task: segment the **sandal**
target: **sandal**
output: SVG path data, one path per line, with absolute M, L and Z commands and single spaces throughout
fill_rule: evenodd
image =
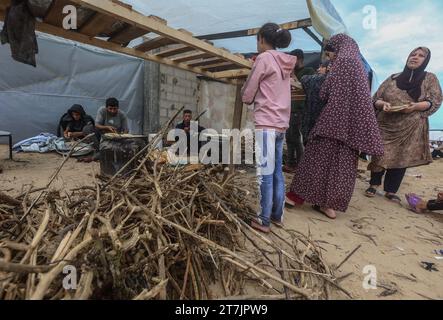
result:
M 414 194 L 406 194 L 405 196 L 408 203 L 412 211 L 418 214 L 422 213 L 418 208 L 417 210 L 417 206 L 422 200 L 421 198 Z
M 385 197 L 388 199 L 393 202 L 399 203 L 399 204 L 401 203 L 401 199 L 395 194 L 391 194 L 387 193 L 386 192 Z
M 335 220 L 337 216 L 333 217 L 329 215 L 321 209 L 321 207 L 317 205 L 314 205 L 313 204 L 312 209 L 324 215 L 330 219 Z
M 372 187 L 368 188 L 365 192 L 365 195 L 370 198 L 371 198 L 375 197 L 377 193 L 377 189 L 376 189 Z

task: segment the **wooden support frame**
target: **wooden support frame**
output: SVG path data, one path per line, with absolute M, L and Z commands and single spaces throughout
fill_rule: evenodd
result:
M 133 40 L 143 36 L 147 34 L 147 33 L 144 29 L 140 29 L 133 26 L 128 26 L 112 35 L 108 41 L 122 45 L 126 46 Z
M 179 47 L 168 49 L 160 52 L 156 54 L 158 57 L 162 57 L 162 58 L 174 56 L 192 51 L 195 51 L 195 49 L 191 47 L 185 46 L 179 46 Z
M 168 38 L 167 38 L 160 36 L 145 42 L 135 47 L 135 49 L 140 51 L 147 52 L 156 49 L 166 46 L 174 44 L 178 44 L 176 42 Z
M 243 110 L 243 106 L 242 97 L 241 93 L 244 82 L 239 82 L 236 87 L 236 94 L 233 119 L 232 125 L 232 129 L 241 129 L 241 125 Z
M 77 4 L 105 14 L 128 23 L 139 28 L 144 29 L 148 32 L 152 32 L 164 37 L 171 39 L 177 43 L 181 43 L 189 46 L 201 51 L 210 53 L 216 57 L 222 58 L 237 64 L 242 67 L 252 68 L 252 63 L 229 52 L 215 47 L 201 40 L 197 39 L 190 35 L 165 25 L 154 19 L 143 15 L 126 7 L 108 0 L 70 0 Z
M 107 32 L 107 31 L 112 29 L 113 25 L 115 24 L 115 20 L 108 16 L 98 13 L 96 13 L 93 17 L 82 26 L 80 27 L 79 32 L 88 36 L 93 37 L 100 35 Z
M 204 61 L 199 61 L 192 63 L 187 64 L 191 67 L 199 67 L 212 65 L 216 64 L 225 63 L 226 61 L 226 60 L 219 58 L 211 58 L 213 59 L 202 60 Z
M 174 58 L 173 61 L 179 63 L 184 62 L 195 61 L 195 60 L 211 58 L 212 56 L 211 54 L 207 53 L 198 53 L 196 54 L 195 53 L 181 57 Z
M 233 117 L 232 124 L 232 129 L 236 129 L 240 130 L 241 129 L 241 125 L 243 112 L 243 106 L 242 95 L 241 93 L 244 82 L 238 82 L 236 86 L 236 96 L 235 100 Z M 232 138 L 231 136 L 230 144 L 231 148 L 230 157 L 230 162 L 229 169 L 231 173 L 233 173 L 235 169 L 234 161 L 233 148 L 233 143 Z
M 205 70 L 212 69 L 220 67 L 232 66 L 232 68 L 236 68 L 236 65 L 231 62 L 222 61 L 224 62 L 215 63 L 207 65 L 205 65 L 201 66 L 201 69 Z
M 242 69 L 238 70 L 230 70 L 226 71 L 216 72 L 213 74 L 215 79 L 221 79 L 240 78 L 246 77 L 250 74 L 251 70 L 247 69 Z
M 36 22 L 36 29 L 38 31 L 89 45 L 131 56 L 155 62 L 206 76 L 215 79 L 213 73 L 201 69 L 197 67 L 191 67 L 183 63 L 177 63 L 172 60 L 158 57 L 155 55 L 142 52 L 133 48 L 123 47 L 121 45 L 91 37 L 77 32 L 69 31 L 41 22 Z M 231 84 L 236 84 L 236 81 L 227 79 L 219 79 L 224 82 Z M 0 20 L 4 22 L 5 15 L 5 11 L 0 11 Z

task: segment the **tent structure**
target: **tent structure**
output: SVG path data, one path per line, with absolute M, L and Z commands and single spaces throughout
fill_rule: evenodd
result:
M 55 0 L 51 1 L 29 0 L 30 6 L 38 7 L 37 14 L 43 21 L 36 24 L 39 31 L 102 48 L 169 65 L 223 81 L 246 76 L 253 65 L 241 55 L 231 53 L 227 49 L 214 46 L 209 40 L 218 40 L 256 35 L 259 27 L 264 22 L 271 20 L 281 23 L 282 27 L 291 30 L 302 29 L 321 46 L 321 41 L 309 27 L 313 26 L 324 38 L 328 38 L 332 33 L 345 31 L 344 25 L 329 0 L 282 1 L 243 1 L 239 3 L 228 1 L 212 3 L 199 0 L 193 1 L 142 1 L 126 0 L 127 3 L 114 0 Z M 63 11 L 67 6 L 76 7 L 77 26 L 76 30 L 66 30 L 63 23 L 70 11 Z M 5 11 L 11 0 L 0 0 L 0 19 L 5 16 Z M 164 18 L 173 18 L 173 26 L 181 27 L 175 30 Z M 281 21 L 286 18 L 301 17 L 297 20 Z M 244 49 L 252 42 L 248 39 L 244 41 Z M 250 15 L 253 9 L 259 13 Z M 156 15 L 164 15 L 159 19 Z
M 256 51 L 256 35 L 260 26 L 268 21 L 277 22 L 284 28 L 291 30 L 294 39 L 289 49 L 300 48 L 310 51 L 319 51 L 323 40 L 334 34 L 347 31 L 343 22 L 329 0 L 245 0 L 241 1 L 229 0 L 222 2 L 199 0 L 123 0 L 27 0 L 33 13 L 37 18 L 37 30 L 44 34 L 58 37 L 58 39 L 39 35 L 40 52 L 38 56 L 39 65 L 36 69 L 3 59 L 4 67 L 0 71 L 0 103 L 9 116 L 0 118 L 0 127 L 12 127 L 11 123 L 23 123 L 26 118 L 32 125 L 22 129 L 19 135 L 29 135 L 31 130 L 38 134 L 38 128 L 48 128 L 55 119 L 44 119 L 44 115 L 30 116 L 29 111 L 44 112 L 53 111 L 59 118 L 61 107 L 65 109 L 74 101 L 86 103 L 93 113 L 108 95 L 100 88 L 112 86 L 112 91 L 124 100 L 124 110 L 128 112 L 132 121 L 131 132 L 142 132 L 143 104 L 143 87 L 146 81 L 141 70 L 143 61 L 151 61 L 195 73 L 206 78 L 237 85 L 237 97 L 242 82 L 249 73 L 253 64 L 240 53 Z M 63 10 L 67 6 L 75 6 L 77 15 L 77 30 L 67 30 L 63 28 L 63 20 L 67 17 Z M 241 102 L 238 98 L 235 107 L 234 127 L 238 127 L 241 120 Z M 0 22 L 4 19 L 10 0 L 0 0 Z M 123 77 L 129 78 L 118 84 L 103 80 Z M 0 59 L 6 55 L 6 46 L 0 46 Z

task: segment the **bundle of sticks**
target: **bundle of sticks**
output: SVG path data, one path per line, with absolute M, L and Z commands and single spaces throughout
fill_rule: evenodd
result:
M 154 151 L 149 147 L 137 158 L 138 166 L 128 175 L 109 178 L 96 176 L 93 184 L 78 189 L 59 191 L 50 188 L 50 183 L 44 188 L 27 191 L 14 197 L 0 193 L 0 299 L 176 299 L 257 298 L 261 295 L 269 298 L 288 299 L 328 299 L 332 288 L 350 294 L 338 285 L 332 269 L 323 260 L 321 250 L 311 238 L 296 231 L 281 229 L 266 237 L 251 229 L 247 221 L 255 216 L 256 196 L 254 177 L 240 172 L 226 170 L 223 166 L 191 166 L 173 167 L 159 164 Z

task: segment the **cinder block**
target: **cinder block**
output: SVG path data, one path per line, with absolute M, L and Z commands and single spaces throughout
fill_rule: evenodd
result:
M 169 117 L 160 117 L 160 125 L 162 126 L 166 124 L 169 120 Z
M 173 94 L 173 101 L 180 102 L 182 98 L 182 95 L 177 94 Z
M 168 84 L 166 87 L 167 92 L 172 93 L 174 93 L 175 87 L 177 87 L 171 84 Z
M 168 92 L 167 95 L 167 100 L 172 101 L 176 101 L 176 94 L 175 96 L 172 92 Z
M 168 115 L 168 110 L 164 108 L 160 108 L 160 117 L 167 117 Z
M 193 81 L 191 80 L 197 81 L 197 75 L 195 73 L 189 72 L 187 74 L 187 79 Z
M 184 79 L 185 81 L 186 77 L 187 72 L 183 70 L 175 68 L 174 73 L 176 77 L 180 79 Z
M 180 86 L 181 86 L 186 89 L 187 89 L 191 88 L 191 81 L 187 80 L 183 81 L 180 82 Z
M 185 95 L 187 93 L 185 88 L 180 86 L 176 86 L 173 88 L 173 92 L 178 95 Z

